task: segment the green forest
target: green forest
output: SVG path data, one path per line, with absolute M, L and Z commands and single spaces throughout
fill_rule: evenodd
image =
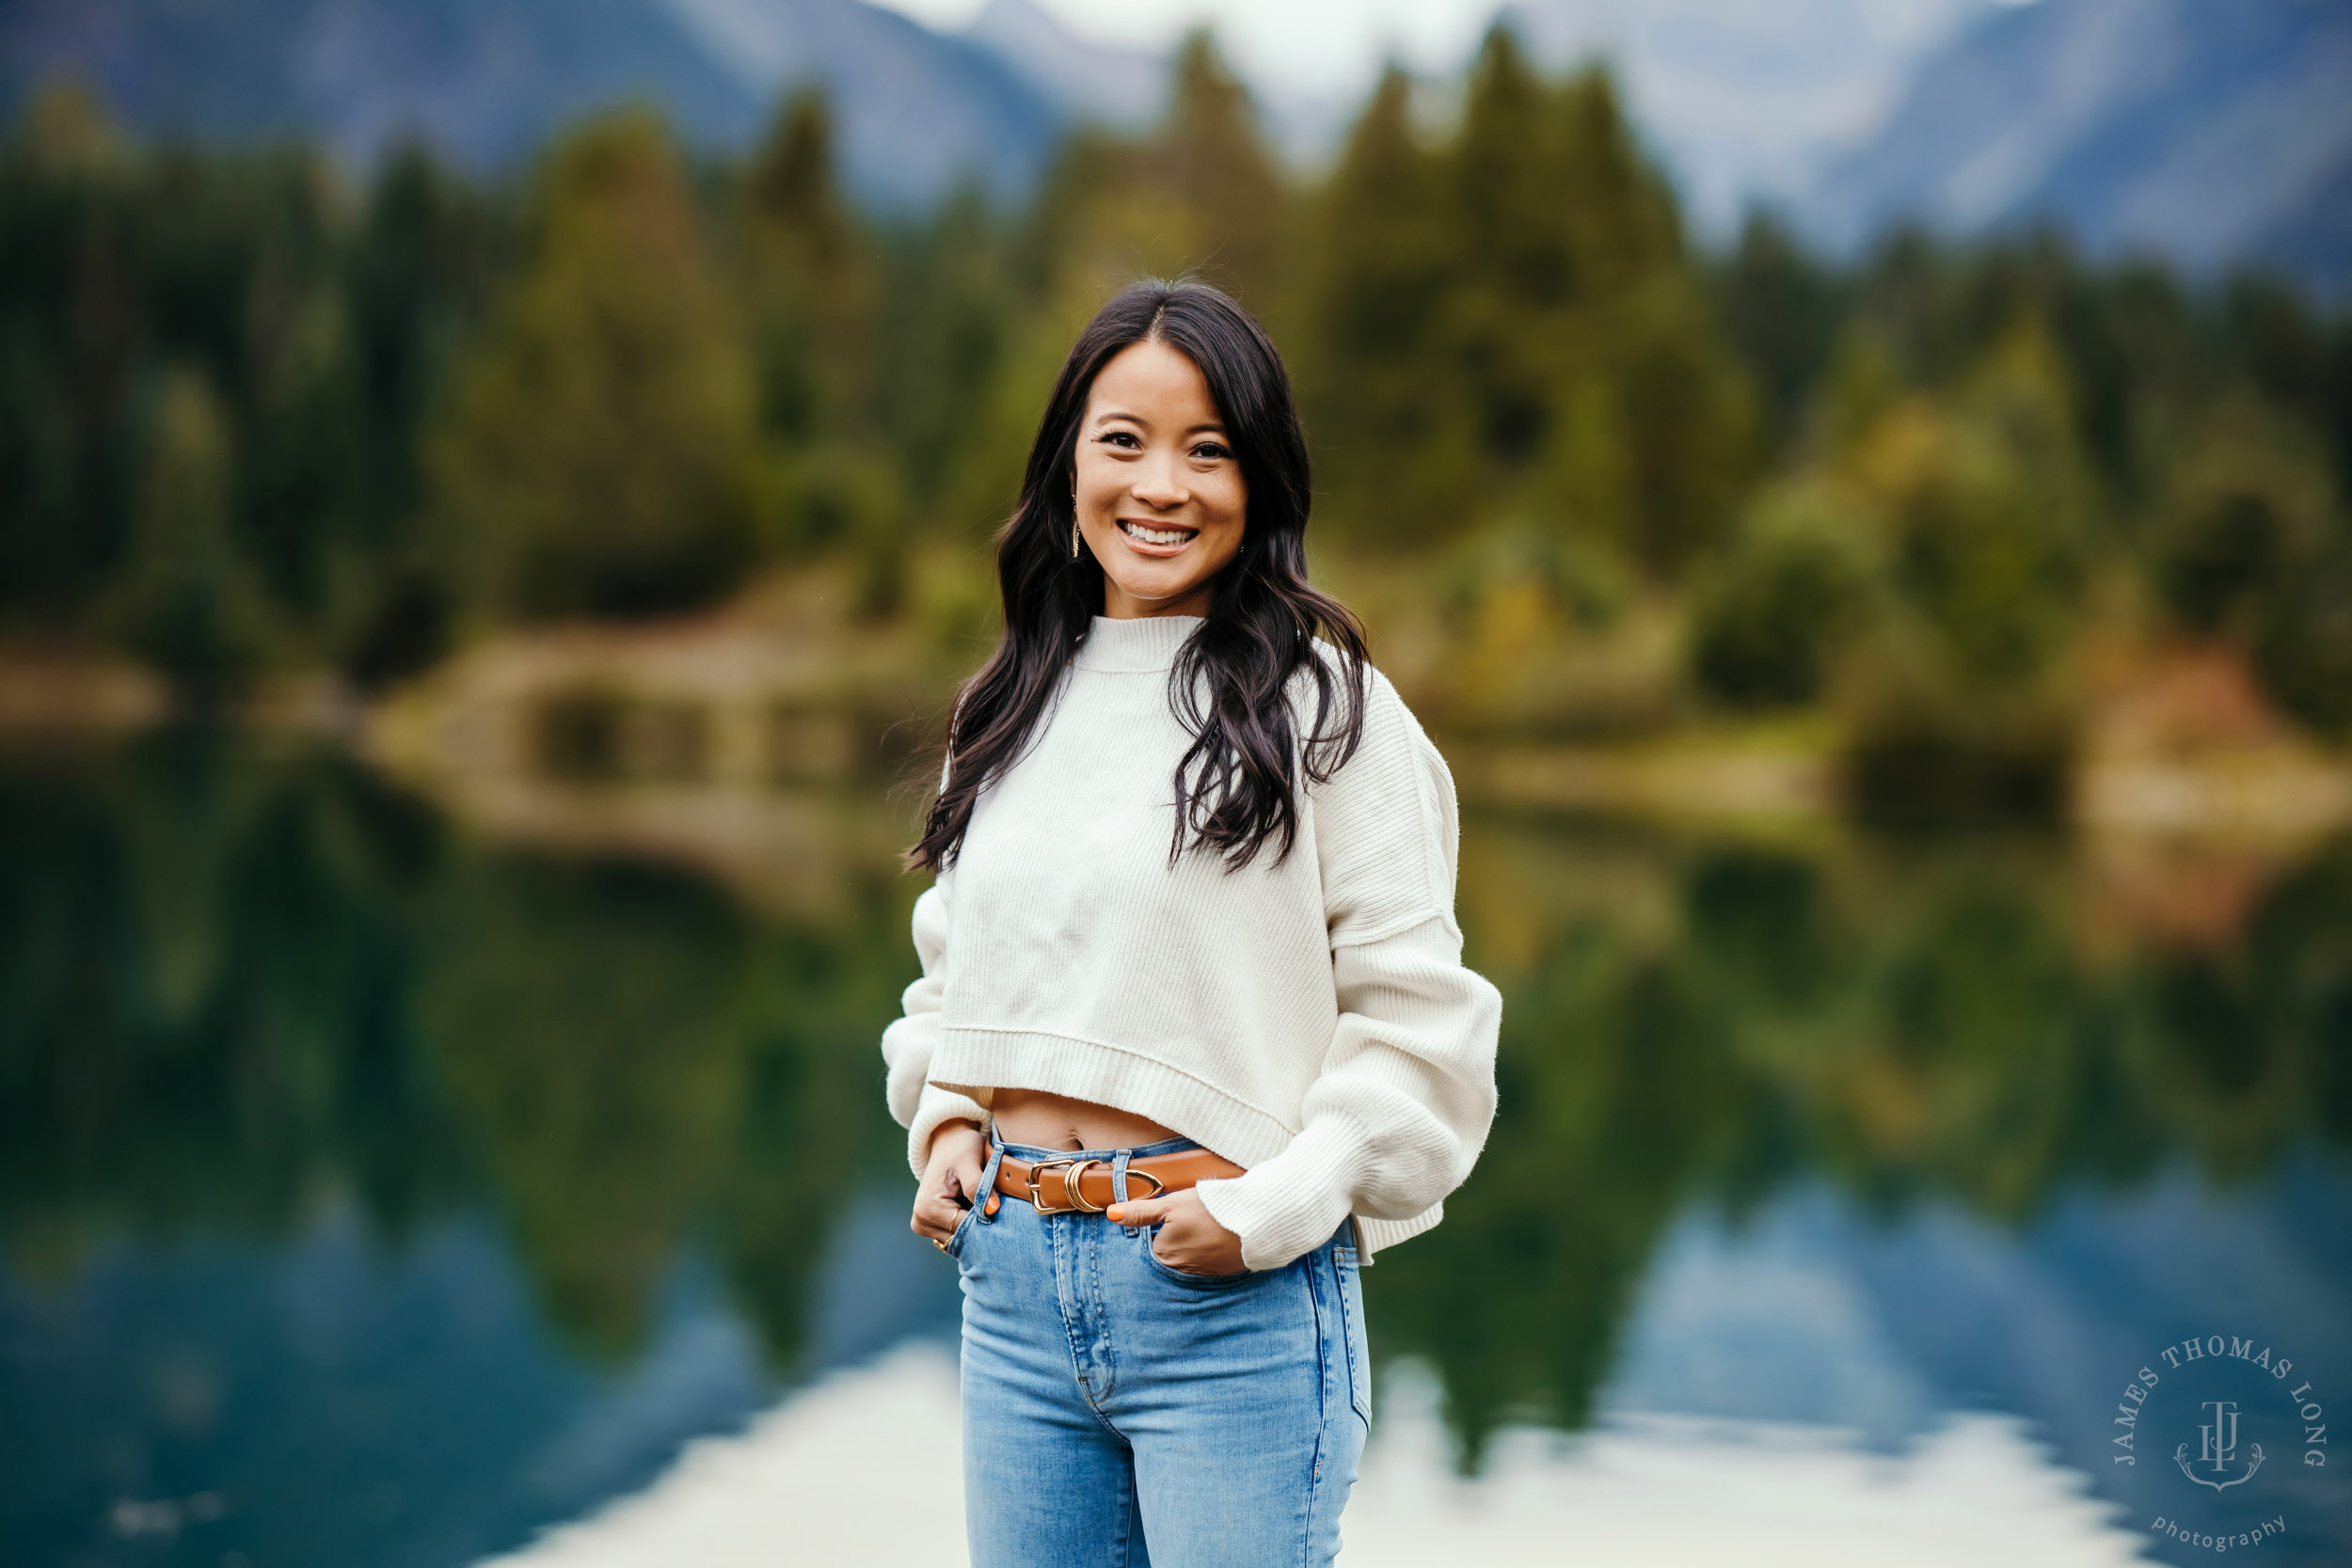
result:
M 1188 274 L 1230 289 L 1266 322 L 1294 369 L 1317 464 L 1316 570 L 1367 616 L 1379 657 L 1441 731 L 1506 739 L 1622 737 L 1711 723 L 1807 722 L 1888 788 L 1960 788 L 2030 802 L 2064 767 L 2100 673 L 2188 644 L 2239 659 L 2272 707 L 2322 738 L 2352 733 L 2352 314 L 2254 276 L 2196 286 L 2148 261 L 2088 262 L 2054 233 L 1961 248 L 1902 232 L 1851 266 L 1830 265 L 1761 214 L 1721 250 L 1697 245 L 1600 68 L 1549 79 L 1498 28 L 1456 95 L 1389 71 L 1327 170 L 1302 177 L 1269 150 L 1248 95 L 1204 35 L 1184 47 L 1165 122 L 1146 136 L 1078 132 L 1020 210 L 963 195 L 916 221 L 877 221 L 840 188 L 823 100 L 797 96 L 743 160 L 694 156 L 654 114 L 628 107 L 578 126 L 512 181 L 475 180 L 412 150 L 358 178 L 303 147 L 140 146 L 71 83 L 40 95 L 0 149 L 0 638 L 8 645 L 118 649 L 164 671 L 199 710 L 275 673 L 335 671 L 358 692 L 381 691 L 501 626 L 578 617 L 642 620 L 722 603 L 760 575 L 824 567 L 855 583 L 856 612 L 969 650 L 993 612 L 985 538 L 1007 512 L 1046 387 L 1079 323 L 1133 277 Z

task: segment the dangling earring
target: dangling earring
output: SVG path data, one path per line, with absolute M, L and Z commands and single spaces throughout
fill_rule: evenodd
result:
M 1081 550 L 1082 539 L 1081 531 L 1075 509 L 1076 488 L 1073 479 L 1073 511 L 1070 560 L 1074 562 L 1078 558 Z

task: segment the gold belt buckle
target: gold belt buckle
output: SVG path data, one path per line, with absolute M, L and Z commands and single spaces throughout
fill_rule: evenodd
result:
M 1046 1214 L 1074 1212 L 1103 1212 L 1102 1207 L 1089 1204 L 1084 1198 L 1080 1183 L 1087 1166 L 1105 1162 L 1091 1157 L 1082 1160 L 1071 1159 L 1041 1162 L 1030 1166 L 1026 1178 L 1029 1199 L 1038 1212 Z M 1040 1192 L 1040 1175 L 1050 1170 L 1060 1170 L 1062 1174 L 1059 1183 L 1064 1204 L 1053 1207 L 1046 1206 Z M 1132 1167 L 1128 1171 L 1129 1181 L 1149 1181 L 1152 1190 L 1142 1196 L 1158 1196 L 1166 1192 L 1166 1184 L 1152 1173 Z
M 1069 1159 L 1042 1162 L 1030 1165 L 1027 1176 L 1028 1195 L 1033 1207 L 1041 1215 L 1074 1212 L 1102 1212 L 1102 1208 L 1088 1203 L 1084 1198 L 1079 1184 L 1081 1176 L 1087 1167 L 1103 1162 L 1092 1158 L 1081 1160 Z M 1064 1204 L 1049 1207 L 1040 1194 L 1040 1177 L 1049 1170 L 1061 1170 L 1060 1186 Z

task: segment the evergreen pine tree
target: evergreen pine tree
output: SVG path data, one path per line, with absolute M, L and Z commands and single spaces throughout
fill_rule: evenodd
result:
M 551 152 L 537 188 L 530 260 L 464 371 L 432 452 L 437 501 L 481 610 L 524 616 L 660 612 L 708 599 L 735 582 L 752 555 L 747 480 L 754 433 L 753 378 L 734 309 L 714 270 L 688 175 L 660 124 L 634 110 L 590 123 Z
M 1160 184 L 1190 218 L 1192 254 L 1184 261 L 1186 269 L 1226 290 L 1262 316 L 1279 315 L 1290 238 L 1287 229 L 1292 206 L 1282 175 L 1265 146 L 1253 103 L 1204 29 L 1189 34 L 1179 51 L 1167 121 L 1152 156 Z
M 1330 497 L 1322 515 L 1349 536 L 1426 547 L 1458 531 L 1474 502 L 1458 381 L 1447 374 L 1440 334 L 1461 272 L 1438 164 L 1413 133 L 1409 79 L 1393 65 L 1384 72 L 1323 194 L 1306 312 L 1309 330 L 1296 359 L 1306 414 Z
M 241 552 L 232 520 L 235 482 L 231 428 L 220 400 L 200 371 L 181 365 L 166 372 L 157 389 L 131 554 L 114 592 L 110 614 L 119 636 L 133 652 L 172 674 L 201 705 L 216 701 L 260 665 L 267 652 L 273 625 L 268 599 L 251 562 Z

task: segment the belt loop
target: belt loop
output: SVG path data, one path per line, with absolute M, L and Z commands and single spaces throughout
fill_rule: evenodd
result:
M 979 1220 L 983 1223 L 992 1223 L 1002 1202 L 995 1186 L 998 1170 L 1004 1157 L 1005 1146 L 991 1125 L 989 1143 L 990 1152 L 979 1180 Z
M 1114 1202 L 1123 1204 L 1128 1200 L 1127 1177 L 1127 1167 L 1133 1153 L 1132 1148 L 1116 1149 L 1112 1162 L 1112 1189 Z

